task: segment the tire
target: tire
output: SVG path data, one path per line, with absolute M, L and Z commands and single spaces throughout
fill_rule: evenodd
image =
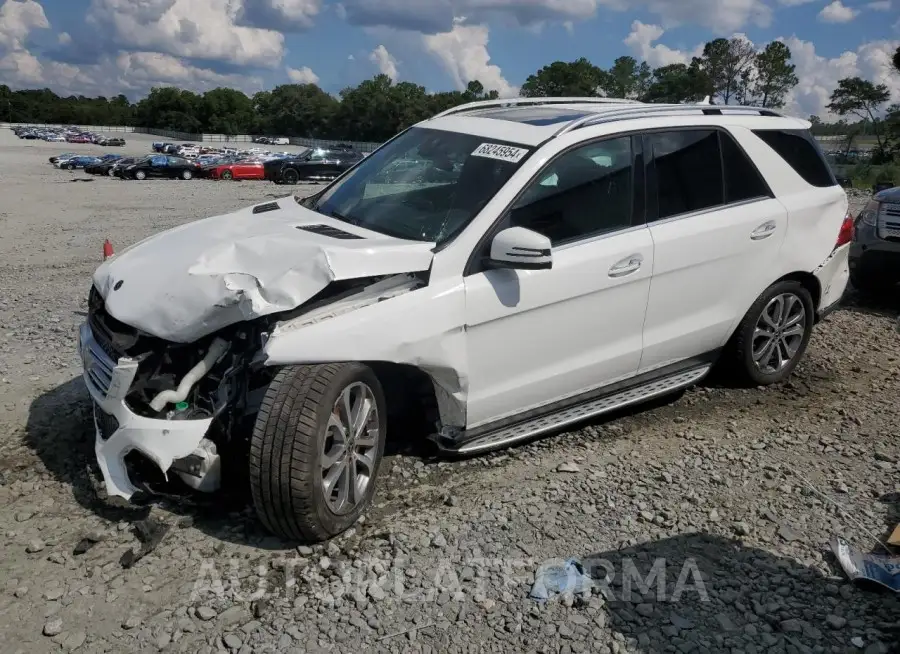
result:
M 810 292 L 797 281 L 783 281 L 770 286 L 753 304 L 741 322 L 726 349 L 723 363 L 734 380 L 742 384 L 765 386 L 782 382 L 789 377 L 804 355 L 810 339 L 815 320 L 815 309 Z M 766 336 L 757 331 L 757 326 L 763 326 L 775 335 L 775 349 L 769 348 L 768 359 L 764 349 L 773 339 L 766 340 Z M 788 308 L 788 315 L 779 322 L 778 317 L 784 306 Z M 770 317 L 768 322 L 763 314 Z
M 322 541 L 341 533 L 353 525 L 370 504 L 375 491 L 376 480 L 384 449 L 387 419 L 383 389 L 370 367 L 357 363 L 336 364 L 285 367 L 279 372 L 269 386 L 257 417 L 250 444 L 249 473 L 253 503 L 260 520 L 269 531 L 287 540 Z M 330 451 L 338 446 L 337 431 L 329 426 L 333 411 L 345 391 L 349 391 L 355 401 L 363 392 L 377 412 L 374 417 L 369 413 L 369 427 L 378 426 L 370 447 L 354 442 L 353 453 L 364 450 L 367 466 L 358 459 L 353 469 L 359 471 L 370 470 L 355 502 L 341 503 L 333 494 L 341 488 L 350 468 L 344 467 L 330 495 L 326 492 L 323 465 L 326 444 Z M 335 472 L 341 470 L 338 462 L 328 471 Z
M 134 178 L 137 180 L 141 181 L 145 179 L 146 179 L 146 174 L 143 170 L 139 170 L 134 173 Z
M 186 181 L 192 180 L 193 176 L 193 175 L 192 171 L 186 169 L 184 170 L 183 170 L 181 174 L 181 178 Z
M 115 175 L 114 171 L 111 169 L 110 168 L 107 172 L 107 175 L 110 177 L 114 177 Z
M 298 183 L 300 178 L 299 172 L 292 168 L 290 168 L 283 171 L 281 175 L 282 183 L 290 185 L 294 185 Z
M 233 179 L 233 175 L 232 171 L 228 170 L 224 170 L 221 175 L 221 179 L 228 181 L 232 180 Z
M 75 170 L 75 165 L 71 164 L 67 164 L 66 169 L 72 171 L 70 170 Z

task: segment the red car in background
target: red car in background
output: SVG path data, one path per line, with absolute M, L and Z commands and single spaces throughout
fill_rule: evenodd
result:
M 262 162 L 252 161 L 244 161 L 225 164 L 211 168 L 208 173 L 209 177 L 213 179 L 231 180 L 234 179 L 264 179 L 264 168 Z
M 71 135 L 66 138 L 67 142 L 72 143 L 91 143 L 91 139 L 87 136 L 83 135 Z

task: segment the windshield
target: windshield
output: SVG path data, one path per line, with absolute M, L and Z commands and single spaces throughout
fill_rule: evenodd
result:
M 355 168 L 325 191 L 318 199 L 310 198 L 309 208 L 328 216 L 399 238 L 441 243 L 453 237 L 467 225 L 510 178 L 530 152 L 528 148 L 471 135 L 423 128 L 412 128 L 366 158 Z

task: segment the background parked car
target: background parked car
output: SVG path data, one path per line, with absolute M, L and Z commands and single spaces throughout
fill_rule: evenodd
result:
M 184 158 L 168 155 L 153 155 L 123 168 L 120 175 L 126 179 L 142 180 L 149 178 L 192 179 L 200 169 L 199 165 Z
M 357 151 L 315 149 L 296 157 L 266 162 L 265 167 L 265 178 L 278 184 L 295 184 L 303 180 L 328 180 L 336 178 L 363 158 Z
M 264 167 L 262 162 L 252 160 L 248 161 L 247 160 L 221 164 L 213 167 L 208 172 L 208 176 L 213 179 L 231 180 L 234 179 L 240 180 L 245 179 L 264 179 Z
M 74 170 L 78 168 L 82 168 L 99 162 L 101 160 L 97 157 L 91 156 L 83 156 L 79 155 L 65 160 L 60 160 L 55 165 L 60 168 L 70 170 Z
M 78 153 L 74 153 L 68 152 L 70 153 L 65 153 L 49 157 L 49 161 L 52 165 L 56 163 L 61 159 L 68 159 L 75 156 L 78 156 Z
M 107 172 L 115 162 L 122 158 L 121 155 L 113 154 L 107 154 L 100 157 L 98 161 L 94 163 L 85 166 L 84 169 L 86 173 L 94 175 L 101 174 L 107 174 Z

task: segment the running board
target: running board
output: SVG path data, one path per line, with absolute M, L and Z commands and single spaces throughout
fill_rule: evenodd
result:
M 543 414 L 530 419 L 489 431 L 470 440 L 466 439 L 465 431 L 454 439 L 439 437 L 435 439 L 439 448 L 446 453 L 459 454 L 473 454 L 501 448 L 596 416 L 650 400 L 693 385 L 706 376 L 711 369 L 710 364 L 680 372 L 573 405 L 569 405 L 552 412 Z

